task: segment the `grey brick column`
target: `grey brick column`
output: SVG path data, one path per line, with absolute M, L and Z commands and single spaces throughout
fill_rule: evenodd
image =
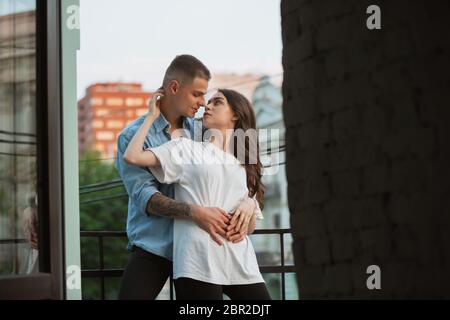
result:
M 281 0 L 284 78 L 283 88 L 287 149 L 287 173 L 291 224 L 294 234 L 294 247 L 300 298 L 371 297 L 375 298 L 450 297 L 450 196 L 449 192 L 450 180 L 450 1 L 437 1 Z M 366 29 L 366 7 L 375 3 L 381 8 L 382 30 Z M 368 290 L 366 268 L 374 264 L 381 267 L 381 290 Z

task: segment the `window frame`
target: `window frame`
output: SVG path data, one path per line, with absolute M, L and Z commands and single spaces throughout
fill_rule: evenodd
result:
M 38 185 L 37 183 L 39 226 L 39 273 L 27 275 L 0 276 L 0 299 L 64 299 L 65 295 L 64 274 L 63 200 L 62 142 L 61 81 L 61 38 L 60 3 L 56 0 L 50 0 L 44 1 L 36 0 L 36 113 Z

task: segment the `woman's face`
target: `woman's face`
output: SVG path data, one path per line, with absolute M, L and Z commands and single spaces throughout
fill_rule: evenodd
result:
M 211 98 L 206 105 L 205 110 L 203 117 L 204 124 L 207 129 L 216 129 L 220 130 L 225 129 L 234 129 L 235 125 L 236 117 L 233 112 L 226 98 L 221 92 L 216 92 Z

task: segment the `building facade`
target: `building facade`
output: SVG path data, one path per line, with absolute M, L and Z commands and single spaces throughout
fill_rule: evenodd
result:
M 100 152 L 103 157 L 114 157 L 117 151 L 117 136 L 126 125 L 147 112 L 149 99 L 152 97 L 152 93 L 143 91 L 141 84 L 133 83 L 99 83 L 89 86 L 86 90 L 86 94 L 78 103 L 78 119 L 79 153 L 81 154 L 88 150 L 95 150 Z
M 209 91 L 213 92 L 216 90 L 221 88 L 237 90 L 238 91 L 245 96 L 250 100 L 259 82 L 261 75 L 249 73 L 248 74 L 226 73 L 217 73 L 213 75 L 209 84 Z
M 285 129 L 283 120 L 281 87 L 277 85 L 277 81 L 267 76 L 261 76 L 258 80 L 252 94 L 251 99 L 256 117 L 257 128 L 260 132 L 259 139 L 261 154 L 261 160 L 264 167 L 262 180 L 266 188 L 264 198 L 264 220 L 258 222 L 258 229 L 290 229 L 286 174 L 284 164 L 285 160 L 284 142 Z M 276 265 L 281 263 L 280 240 L 273 236 L 254 235 L 252 239 L 260 265 Z M 298 299 L 295 275 L 287 273 L 286 278 L 286 298 L 291 299 Z M 285 234 L 284 239 L 284 262 L 288 265 L 293 265 L 292 242 L 291 234 Z M 268 274 L 264 277 L 270 286 L 279 286 L 279 276 Z

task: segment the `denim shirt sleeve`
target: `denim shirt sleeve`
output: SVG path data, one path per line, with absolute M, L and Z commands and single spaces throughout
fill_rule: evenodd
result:
M 118 140 L 118 149 L 117 154 L 116 167 L 123 182 L 129 197 L 137 207 L 146 212 L 147 203 L 152 196 L 157 192 L 159 192 L 159 183 L 151 173 L 144 168 L 128 164 L 123 159 L 123 155 L 131 139 L 124 133 L 120 133 Z

